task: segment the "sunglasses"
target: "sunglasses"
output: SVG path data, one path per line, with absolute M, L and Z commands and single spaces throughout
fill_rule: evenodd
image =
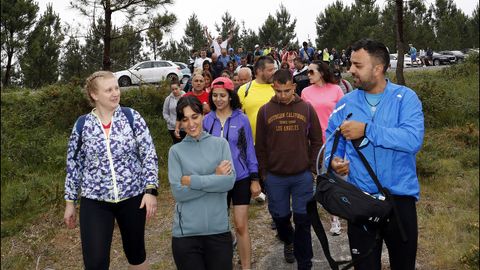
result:
M 310 70 L 312 69 L 308 70 L 308 75 L 314 75 L 315 74 L 315 70 Z

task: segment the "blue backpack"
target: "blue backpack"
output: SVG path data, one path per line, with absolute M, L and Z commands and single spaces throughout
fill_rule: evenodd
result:
M 85 122 L 85 121 L 87 114 L 85 114 L 80 116 L 77 120 L 75 128 L 79 136 L 77 143 L 77 146 L 74 153 L 73 159 L 76 159 L 81 147 L 83 143 L 82 138 L 83 129 Z M 132 111 L 132 109 L 127 107 L 121 107 L 121 109 L 124 114 L 127 118 L 134 135 L 135 137 L 134 119 Z

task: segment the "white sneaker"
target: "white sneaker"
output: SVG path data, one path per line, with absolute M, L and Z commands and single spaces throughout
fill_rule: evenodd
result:
M 331 225 L 330 233 L 334 236 L 337 236 L 341 234 L 341 224 L 338 217 L 334 216 L 332 216 Z
M 259 203 L 265 202 L 266 196 L 262 191 L 258 196 L 254 198 L 256 200 L 254 201 L 261 202 Z

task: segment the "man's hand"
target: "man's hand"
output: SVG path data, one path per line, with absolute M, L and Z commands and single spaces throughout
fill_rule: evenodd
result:
M 342 125 L 340 126 L 340 130 L 343 136 L 348 140 L 354 140 L 360 138 L 362 138 L 365 134 L 365 123 L 356 121 L 350 121 L 346 120 L 348 121 L 344 121 Z
M 338 174 L 342 176 L 348 175 L 349 173 L 349 164 L 350 162 L 348 160 L 344 160 L 338 157 L 334 157 L 332 161 L 332 169 Z

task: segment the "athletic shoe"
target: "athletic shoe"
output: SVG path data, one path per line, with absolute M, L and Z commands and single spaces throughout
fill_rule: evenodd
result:
M 271 223 L 271 228 L 272 230 L 276 230 L 276 224 L 273 220 Z
M 341 224 L 338 218 L 339 217 L 333 216 L 331 222 L 331 227 L 330 232 L 333 236 L 337 236 L 341 234 Z
M 262 191 L 258 196 L 254 198 L 257 202 L 261 203 L 265 202 L 266 196 Z
M 284 244 L 284 257 L 286 262 L 289 263 L 294 263 L 295 261 L 294 251 L 294 247 L 293 243 L 289 244 Z

